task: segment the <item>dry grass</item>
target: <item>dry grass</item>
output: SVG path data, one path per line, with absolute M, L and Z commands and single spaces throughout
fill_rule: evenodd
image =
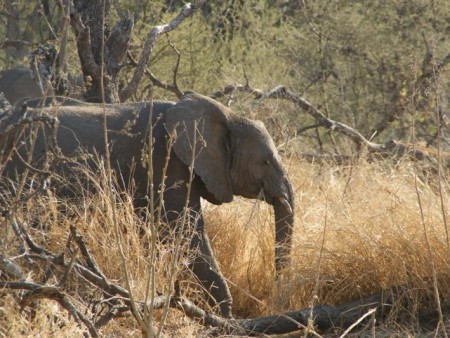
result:
M 419 183 L 418 189 L 423 207 L 425 226 L 431 247 L 432 257 L 428 254 L 424 227 L 421 220 L 413 168 L 406 163 L 393 168 L 386 164 L 356 164 L 350 168 L 317 165 L 294 161 L 290 164 L 290 172 L 296 191 L 296 225 L 291 266 L 278 285 L 274 285 L 273 252 L 273 230 L 271 210 L 261 202 L 249 202 L 244 200 L 225 206 L 207 208 L 209 232 L 214 239 L 214 245 L 224 273 L 231 280 L 235 306 L 235 313 L 242 316 L 253 316 L 309 307 L 316 304 L 339 304 L 395 286 L 403 286 L 410 307 L 394 309 L 392 320 L 398 320 L 397 316 L 416 318 L 419 307 L 435 308 L 433 294 L 431 260 L 435 266 L 441 296 L 447 299 L 450 291 L 449 277 L 450 255 L 439 197 L 427 184 Z M 450 205 L 446 194 L 446 213 L 450 213 Z
M 234 312 L 237 317 L 257 316 L 308 307 L 318 304 L 339 304 L 394 286 L 404 287 L 404 294 L 382 326 L 362 328 L 363 332 L 371 335 L 375 329 L 376 336 L 425 336 L 417 322 L 418 311 L 424 308 L 437 308 L 433 293 L 433 277 L 431 261 L 435 267 L 439 290 L 443 303 L 449 298 L 449 275 L 450 255 L 439 196 L 429 185 L 419 180 L 416 184 L 414 167 L 406 162 L 394 167 L 388 163 L 356 163 L 350 167 L 314 164 L 291 159 L 288 166 L 296 195 L 296 225 L 291 264 L 279 282 L 274 283 L 273 248 L 273 214 L 271 208 L 263 202 L 238 198 L 233 203 L 217 207 L 204 203 L 206 224 L 224 275 L 228 278 L 234 299 Z M 40 244 L 53 251 L 73 254 L 66 246 L 70 225 L 74 224 L 83 236 L 102 271 L 113 281 L 124 286 L 123 271 L 113 228 L 109 223 L 111 210 L 105 200 L 96 196 L 86 198 L 79 204 L 69 206 L 70 212 L 60 213 L 66 206 L 53 197 L 34 199 L 20 213 L 20 218 L 30 225 L 36 218 L 45 228 L 29 228 L 30 233 Z M 80 336 L 82 331 L 72 318 L 53 301 L 42 300 L 32 308 L 21 310 L 16 297 L 20 292 L 3 290 L 0 297 L 0 336 Z M 130 198 L 122 195 L 115 210 L 120 226 L 131 286 L 136 299 L 144 299 L 149 268 L 149 244 L 140 234 L 141 220 L 133 211 Z M 72 277 L 65 288 L 74 303 L 83 311 L 101 297 L 82 278 Z M 196 336 L 204 329 L 175 310 L 171 310 L 163 332 L 170 336 Z M 163 293 L 168 291 L 169 266 L 173 256 L 173 248 L 168 244 L 160 247 L 156 263 L 156 290 Z M 111 322 L 100 331 L 106 336 L 140 336 L 141 332 L 135 320 L 129 315 Z M 188 261 L 187 256 L 182 256 L 178 265 L 177 276 L 183 275 L 182 290 L 187 297 L 195 299 L 204 307 L 203 298 L 186 268 Z M 10 257 L 18 255 L 17 240 L 5 220 L 1 226 L 6 235 L 2 239 L 2 252 Z M 17 262 L 28 272 L 28 278 L 37 281 L 42 280 L 48 267 L 44 263 L 30 262 L 17 258 Z M 446 214 L 450 213 L 448 184 L 445 191 Z M 421 216 L 416 186 L 422 203 L 424 224 Z M 156 311 L 155 316 L 156 323 L 161 319 L 162 311 Z M 48 284 L 58 283 L 56 279 L 49 278 Z M 428 244 L 431 248 L 431 258 L 428 249 Z

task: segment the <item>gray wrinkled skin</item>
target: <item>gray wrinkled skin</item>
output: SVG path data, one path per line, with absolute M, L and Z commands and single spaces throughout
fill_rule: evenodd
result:
M 200 197 L 216 205 L 232 201 L 234 194 L 254 199 L 261 198 L 274 207 L 276 235 L 276 271 L 278 276 L 289 254 L 294 217 L 294 199 L 292 187 L 270 135 L 262 123 L 236 116 L 230 109 L 211 99 L 194 93 L 188 93 L 178 102 L 153 102 L 153 136 L 154 140 L 153 165 L 154 188 L 157 195 L 161 184 L 161 179 L 167 153 L 167 140 L 170 134 L 177 136 L 170 155 L 165 184 L 164 199 L 165 220 L 174 224 L 186 204 L 187 184 L 190 179 L 189 165 L 194 164 L 194 176 L 189 198 L 190 218 L 195 220 L 195 230 L 190 244 L 192 249 L 198 249 L 198 254 L 190 266 L 211 297 L 210 302 L 218 305 L 223 316 L 230 317 L 232 301 L 228 287 L 216 261 L 206 232 L 201 214 Z M 129 189 L 128 182 L 134 182 L 136 208 L 148 206 L 146 195 L 148 172 L 141 159 L 146 137 L 150 107 L 149 103 L 106 105 L 109 135 L 111 167 L 123 177 L 124 189 Z M 84 151 L 104 154 L 103 133 L 103 106 L 71 100 L 58 109 L 59 126 L 57 136 L 58 145 L 65 156 L 73 156 Z M 21 168 L 20 162 L 16 159 L 8 164 L 9 172 Z M 55 170 L 70 173 L 72 169 L 69 165 L 61 164 Z M 35 148 L 36 155 L 45 151 L 42 141 Z M 45 108 L 43 112 L 52 113 L 52 108 Z M 87 159 L 87 164 L 95 168 L 95 164 Z M 134 169 L 129 168 L 134 163 Z

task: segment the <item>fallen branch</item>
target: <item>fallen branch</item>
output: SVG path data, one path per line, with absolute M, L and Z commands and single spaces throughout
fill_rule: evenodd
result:
M 399 301 L 404 293 L 400 287 L 394 287 L 389 290 L 370 295 L 348 303 L 334 306 L 322 305 L 263 317 L 243 319 L 226 319 L 202 309 L 186 298 L 166 295 L 159 295 L 152 300 L 153 310 L 162 309 L 167 303 L 172 308 L 180 310 L 188 317 L 205 326 L 213 327 L 218 334 L 255 336 L 292 333 L 311 326 L 311 321 L 317 331 L 324 332 L 340 329 L 349 331 L 362 324 L 374 316 L 378 319 L 383 319 L 390 311 L 394 303 Z M 77 232 L 75 227 L 71 228 L 71 238 L 79 248 L 87 266 L 75 261 L 73 257 L 68 263 L 65 257 L 51 252 L 37 245 L 28 233 L 23 225 L 15 224 L 15 231 L 31 252 L 21 255 L 25 258 L 46 261 L 53 266 L 63 268 L 65 275 L 73 271 L 103 293 L 103 299 L 97 302 L 91 309 L 91 319 L 87 313 L 83 314 L 75 306 L 61 288 L 32 282 L 0 282 L 0 288 L 15 290 L 26 290 L 31 291 L 22 298 L 22 304 L 27 305 L 33 300 L 46 298 L 56 301 L 73 316 L 78 323 L 83 323 L 88 329 L 90 335 L 96 337 L 98 329 L 105 325 L 111 320 L 126 313 L 131 311 L 131 300 L 127 290 L 109 281 L 103 274 L 91 256 L 88 248 L 82 237 Z M 144 311 L 146 303 L 137 301 L 138 311 Z M 97 305 L 101 305 L 107 311 L 97 310 Z
M 49 299 L 57 302 L 74 317 L 75 321 L 79 324 L 84 324 L 87 328 L 91 337 L 99 337 L 98 333 L 96 329 L 92 324 L 72 303 L 69 298 L 60 288 L 49 286 L 40 285 L 32 282 L 0 282 L 0 288 L 20 290 L 29 290 L 29 292 L 24 294 L 21 300 L 21 308 L 28 306 L 36 300 L 43 299 Z
M 245 331 L 245 334 L 251 335 L 268 334 L 282 334 L 297 331 L 307 326 L 310 319 L 312 319 L 315 327 L 320 331 L 325 332 L 330 330 L 339 328 L 344 329 L 348 328 L 356 322 L 369 311 L 375 310 L 379 317 L 384 316 L 390 309 L 393 303 L 393 299 L 389 292 L 387 297 L 386 292 L 381 292 L 363 298 L 359 300 L 336 306 L 318 305 L 312 309 L 305 309 L 267 317 L 256 318 L 240 320 L 235 320 L 237 325 Z
M 223 334 L 258 336 L 265 334 L 269 335 L 278 334 L 284 334 L 298 331 L 308 326 L 311 319 L 319 331 L 326 332 L 332 329 L 352 329 L 363 321 L 369 312 L 376 313 L 378 318 L 385 317 L 393 303 L 393 297 L 381 292 L 346 304 L 335 306 L 318 305 L 312 309 L 305 309 L 263 317 L 244 319 L 226 319 L 203 310 L 187 299 L 182 297 L 158 296 L 153 301 L 154 310 L 162 309 L 165 303 L 169 301 L 170 307 L 178 309 L 190 318 L 195 320 L 205 326 L 215 327 Z M 30 300 L 46 298 L 58 301 L 67 311 L 71 313 L 78 322 L 82 322 L 91 330 L 94 326 L 85 316 L 80 313 L 59 288 L 27 282 L 0 282 L 0 288 L 19 289 L 33 291 L 22 299 L 24 305 L 29 304 Z M 107 313 L 108 319 L 103 318 L 94 327 L 98 328 L 115 316 L 111 313 Z M 131 311 L 128 306 L 120 312 Z M 142 311 L 144 304 L 139 302 Z

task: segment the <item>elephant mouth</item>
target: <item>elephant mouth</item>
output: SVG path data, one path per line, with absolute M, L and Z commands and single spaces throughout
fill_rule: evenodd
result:
M 272 205 L 277 204 L 279 204 L 284 207 L 286 211 L 290 214 L 293 213 L 293 207 L 289 201 L 290 201 L 289 197 L 287 195 L 274 197 L 264 191 L 264 187 L 263 189 L 262 187 L 259 193 L 256 197 L 256 198 L 267 202 Z

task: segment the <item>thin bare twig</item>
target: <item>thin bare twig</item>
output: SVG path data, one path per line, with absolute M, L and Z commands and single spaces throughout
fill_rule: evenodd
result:
M 146 66 L 144 69 L 144 73 L 151 81 L 154 86 L 167 90 L 173 93 L 179 98 L 181 98 L 184 94 L 178 87 L 176 83 L 172 84 L 170 84 L 160 81 Z M 127 56 L 132 66 L 136 67 L 138 64 L 129 51 L 128 50 L 127 55 Z
M 95 260 L 90 253 L 88 248 L 82 237 L 77 231 L 75 226 L 71 224 L 70 228 L 71 234 L 78 246 L 80 250 L 82 255 L 86 262 L 90 270 L 106 281 L 107 280 L 103 273 L 96 263 Z
M 51 175 L 51 172 L 46 170 L 42 170 L 34 167 L 30 164 L 24 159 L 23 158 L 17 150 L 15 147 L 13 151 L 21 163 L 28 169 L 32 172 L 43 175 L 47 176 Z

